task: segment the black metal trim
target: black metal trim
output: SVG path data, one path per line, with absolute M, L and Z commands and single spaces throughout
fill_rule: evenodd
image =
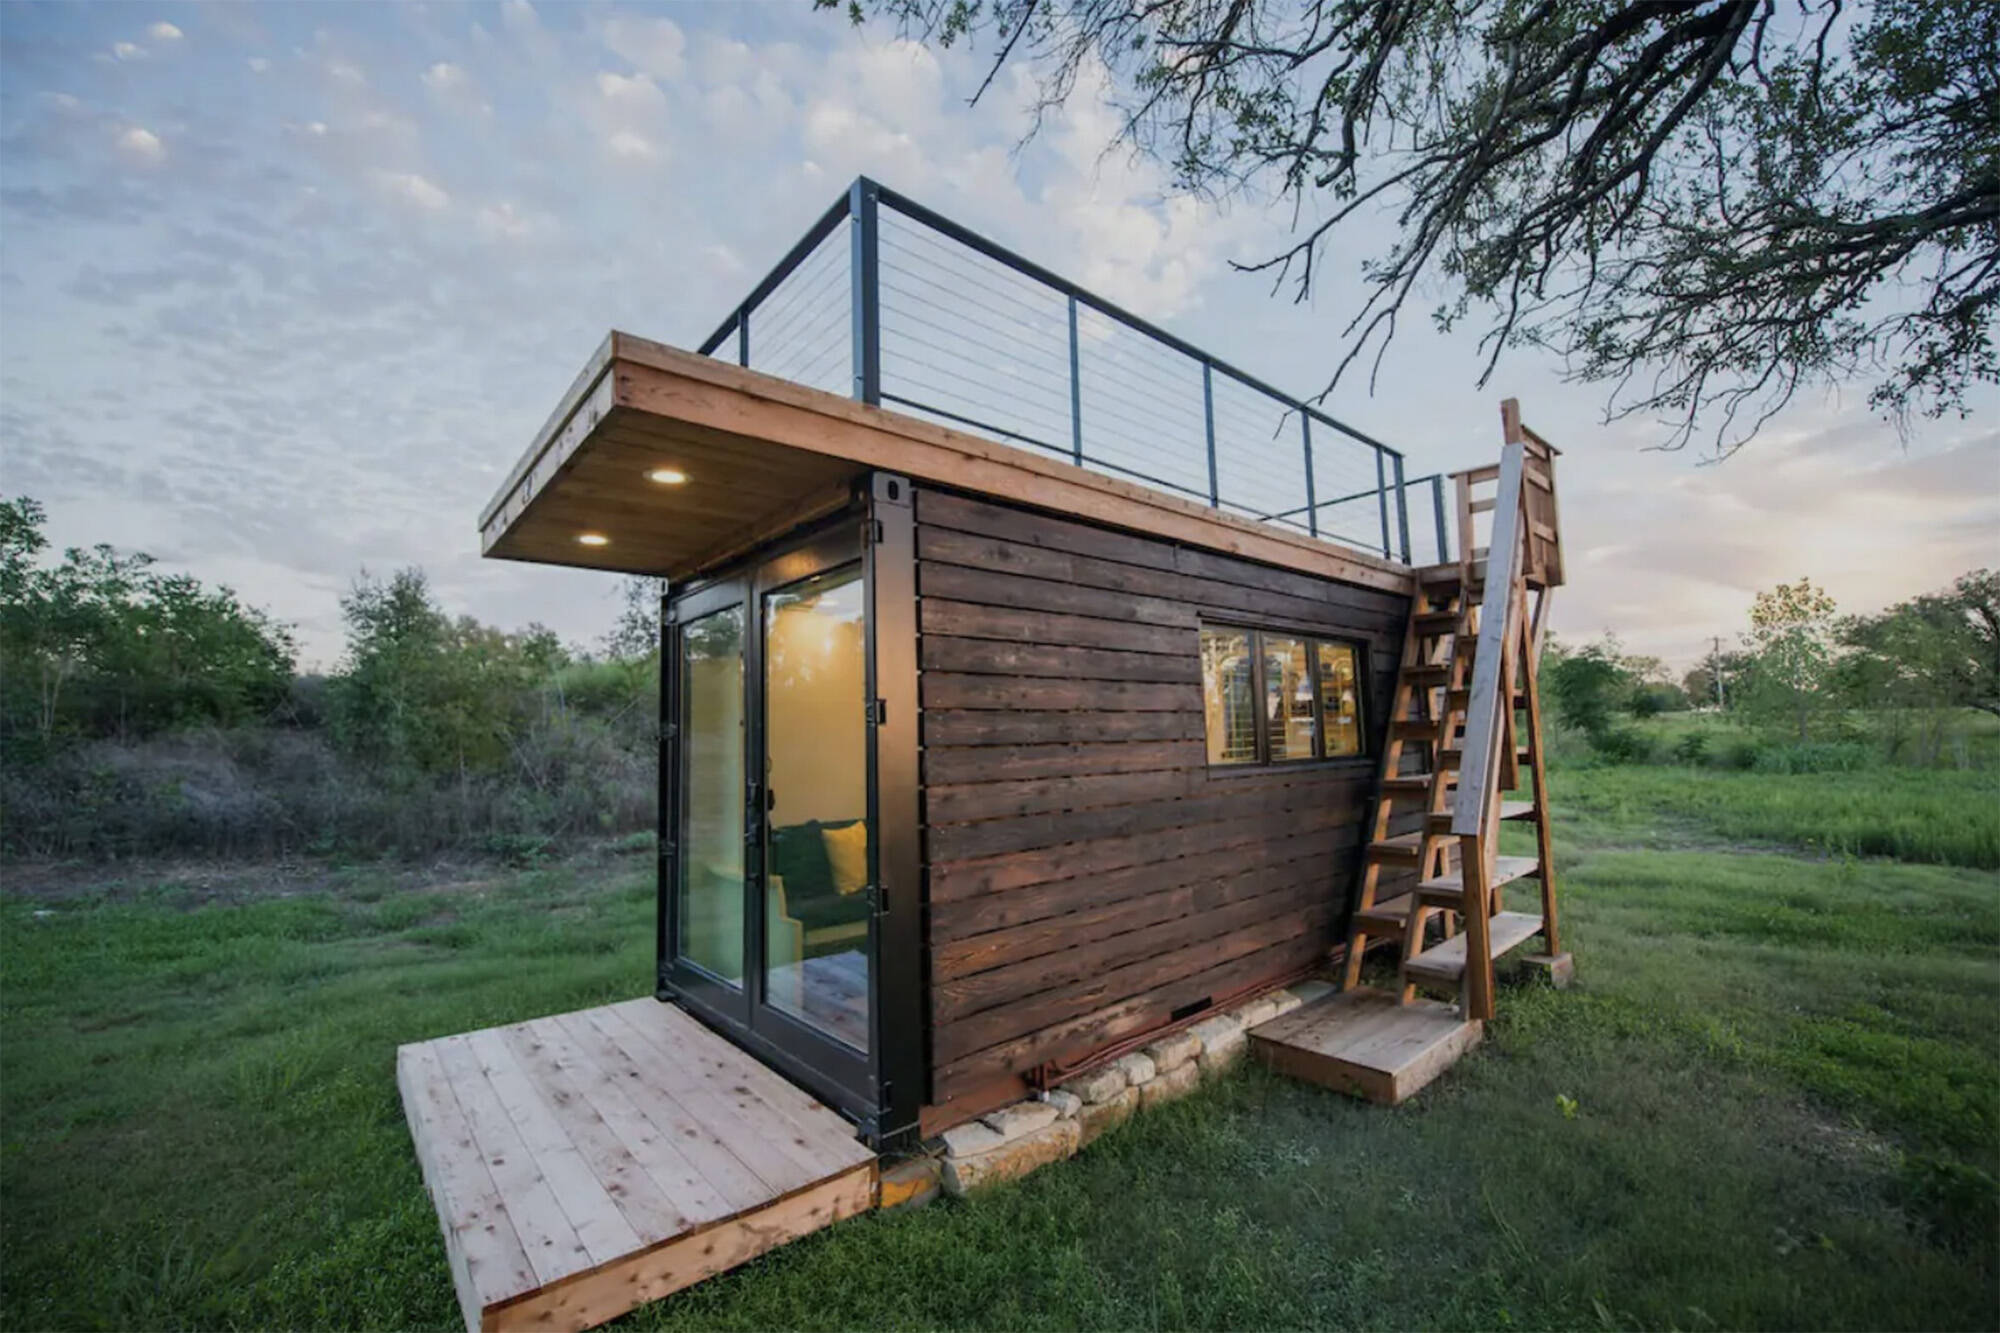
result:
M 873 983 L 871 1050 L 875 1053 L 879 1100 L 875 1129 L 879 1147 L 899 1146 L 917 1138 L 919 1111 L 929 1092 L 924 992 L 928 965 L 922 926 L 927 896 L 921 842 L 920 725 L 915 524 L 911 483 L 903 476 L 878 472 L 869 477 L 869 510 L 874 538 L 864 555 L 868 563 L 870 695 L 882 709 L 871 729 L 870 770 L 872 878 L 879 891 Z

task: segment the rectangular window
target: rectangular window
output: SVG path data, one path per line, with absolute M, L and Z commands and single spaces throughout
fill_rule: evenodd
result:
M 1200 631 L 1207 760 L 1212 765 L 1274 764 L 1365 755 L 1362 710 L 1362 651 L 1354 644 L 1281 632 L 1212 625 Z
M 1201 653 L 1208 763 L 1215 764 L 1255 763 L 1258 756 L 1255 721 L 1257 715 L 1249 632 L 1229 629 L 1205 629 L 1201 631 Z

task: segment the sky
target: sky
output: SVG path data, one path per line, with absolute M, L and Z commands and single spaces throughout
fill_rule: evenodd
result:
M 607 631 L 617 611 L 617 577 L 480 559 L 477 514 L 608 328 L 693 348 L 856 174 L 868 174 L 1294 393 L 1322 388 L 1382 217 L 1336 238 L 1315 300 L 1299 306 L 1230 266 L 1283 248 L 1285 210 L 1175 196 L 1157 165 L 1105 149 L 1117 121 L 1090 82 L 1025 144 L 1031 88 L 1018 72 L 968 106 L 986 67 L 978 53 L 928 50 L 798 1 L 658 7 L 506 1 L 497 5 L 0 5 L 0 491 L 43 501 L 57 546 L 107 541 L 231 587 L 294 626 L 307 665 L 332 665 L 341 653 L 340 597 L 358 574 L 421 565 L 447 608 L 513 629 L 538 621 L 585 645 Z M 1565 450 L 1559 475 L 1569 582 L 1553 603 L 1554 630 L 1576 640 L 1614 629 L 1626 647 L 1683 666 L 1744 630 L 1755 590 L 1808 575 L 1851 611 L 1871 610 L 2000 562 L 2000 393 L 1982 387 L 1970 418 L 1916 422 L 1902 435 L 1868 411 L 1865 385 L 1803 395 L 1728 462 L 1650 449 L 1666 432 L 1648 420 L 1604 424 L 1602 387 L 1566 384 L 1545 353 L 1510 352 L 1484 390 L 1475 328 L 1447 334 L 1407 319 L 1375 382 L 1342 382 L 1326 410 L 1404 451 L 1412 475 L 1488 462 L 1498 455 L 1498 400 L 1518 396 L 1530 423 Z

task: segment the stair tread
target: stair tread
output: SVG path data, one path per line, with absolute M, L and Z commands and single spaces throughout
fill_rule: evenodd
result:
M 1464 973 L 1468 935 L 1462 931 L 1406 961 L 1404 967 L 1404 975 L 1445 982 L 1456 982 Z M 1542 928 L 1542 918 L 1539 914 L 1500 912 L 1490 918 L 1488 955 L 1496 959 L 1538 934 Z
M 1353 919 L 1353 928 L 1358 929 L 1368 926 L 1376 926 L 1400 932 L 1406 929 L 1411 911 L 1416 902 L 1414 894 L 1403 894 L 1376 904 L 1372 907 L 1356 909 Z
M 1420 831 L 1374 840 L 1367 845 L 1368 852 L 1380 858 L 1391 858 L 1414 863 L 1420 859 L 1426 834 Z
M 1504 821 L 1530 818 L 1535 812 L 1535 803 L 1531 800 L 1504 800 L 1500 803 L 1499 818 Z M 1447 830 L 1453 816 L 1451 811 L 1434 813 L 1430 818 L 1434 831 L 1441 823 Z
M 1500 855 L 1496 857 L 1490 885 L 1497 887 L 1534 874 L 1539 870 L 1539 860 L 1534 857 Z M 1422 881 L 1418 891 L 1463 892 L 1462 870 L 1450 873 Z

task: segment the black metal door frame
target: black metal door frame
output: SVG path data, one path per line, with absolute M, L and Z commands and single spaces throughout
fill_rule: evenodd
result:
M 860 485 L 854 505 L 833 518 L 772 543 L 725 570 L 663 598 L 661 783 L 656 995 L 680 1005 L 858 1122 L 865 1137 L 881 1147 L 914 1138 L 924 1082 L 922 879 L 918 800 L 918 724 L 914 524 L 907 479 L 874 473 Z M 870 922 L 870 1051 L 864 1055 L 765 1004 L 763 594 L 857 559 L 862 562 L 865 607 Z M 683 625 L 734 601 L 744 608 L 745 942 L 742 987 L 733 989 L 679 958 L 678 879 L 686 796 L 681 775 Z

